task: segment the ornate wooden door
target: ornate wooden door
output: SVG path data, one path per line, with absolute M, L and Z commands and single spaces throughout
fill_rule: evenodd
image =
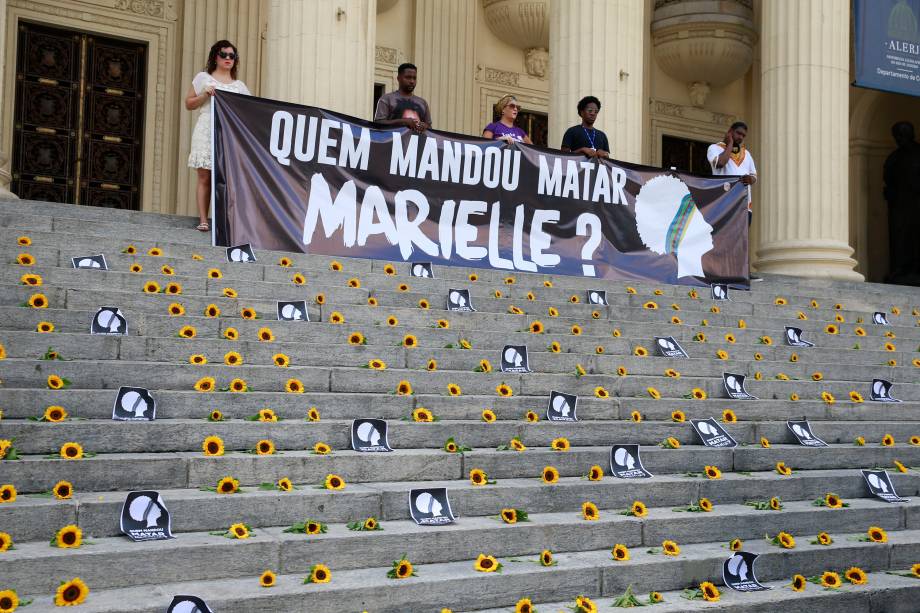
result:
M 137 210 L 140 203 L 145 74 L 146 70 L 146 45 L 22 22 L 18 30 L 13 154 L 12 165 L 13 176 L 12 191 L 23 198 Z

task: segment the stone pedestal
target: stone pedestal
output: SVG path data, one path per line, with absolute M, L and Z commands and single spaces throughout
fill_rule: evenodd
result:
M 373 114 L 373 79 L 376 33 L 376 0 L 340 0 L 336 2 L 309 0 L 271 0 L 268 10 L 262 96 L 324 108 L 369 120 Z
M 810 0 L 806 2 L 789 2 L 785 0 L 764 0 L 762 22 L 762 116 L 759 124 L 751 127 L 762 133 L 759 166 L 761 202 L 754 201 L 755 216 L 760 216 L 761 245 L 756 266 L 761 272 L 862 281 L 863 276 L 854 271 L 853 249 L 848 244 L 849 201 L 848 196 L 848 133 L 850 4 L 848 0 Z
M 644 60 L 647 37 L 645 19 L 645 2 L 634 0 L 551 0 L 550 9 L 550 80 L 549 147 L 558 148 L 565 130 L 581 121 L 577 114 L 577 101 L 588 94 L 601 99 L 602 107 L 596 126 L 608 134 L 613 157 L 621 160 L 640 163 L 642 156 L 643 112 L 646 106 L 644 95 Z

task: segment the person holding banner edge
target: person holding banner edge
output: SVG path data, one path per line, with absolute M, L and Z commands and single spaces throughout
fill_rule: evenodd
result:
M 219 40 L 211 46 L 207 59 L 206 70 L 197 74 L 194 78 L 185 98 L 185 108 L 190 111 L 201 109 L 193 130 L 191 146 L 187 165 L 197 171 L 197 183 L 196 202 L 199 214 L 199 223 L 195 228 L 203 233 L 210 230 L 208 214 L 210 206 L 211 178 L 212 161 L 211 156 L 211 108 L 210 101 L 216 90 L 220 90 L 251 95 L 250 91 L 244 83 L 236 78 L 239 66 L 239 54 L 235 45 L 226 40 Z
M 753 216 L 752 207 L 751 187 L 757 180 L 757 172 L 755 163 L 751 154 L 746 149 L 743 144 L 748 132 L 748 125 L 742 121 L 736 121 L 731 125 L 722 142 L 711 145 L 707 152 L 707 157 L 710 162 L 713 176 L 742 176 L 741 181 L 747 188 L 748 228 L 751 224 Z M 761 278 L 751 274 L 749 279 L 760 282 Z
M 495 110 L 500 116 L 499 120 L 489 124 L 484 128 L 482 136 L 489 139 L 502 140 L 510 144 L 514 142 L 522 142 L 526 144 L 533 144 L 530 138 L 523 129 L 515 125 L 515 121 L 521 108 L 514 96 L 509 94 L 502 97 L 495 105 Z
M 568 128 L 562 139 L 561 151 L 580 153 L 591 158 L 610 158 L 610 147 L 606 134 L 593 126 L 601 109 L 601 102 L 597 97 L 589 95 L 579 101 L 577 107 L 578 113 L 582 120 L 582 124 Z
M 432 127 L 432 120 L 429 106 L 426 100 L 413 94 L 417 81 L 417 67 L 410 63 L 402 63 L 397 70 L 397 81 L 400 87 L 395 91 L 384 94 L 379 100 L 375 109 L 374 122 L 380 124 L 388 126 L 401 126 L 420 133 Z M 401 114 L 396 117 L 392 117 L 394 112 L 401 103 L 406 101 L 411 102 L 423 111 L 418 117 L 413 117 L 409 114 Z

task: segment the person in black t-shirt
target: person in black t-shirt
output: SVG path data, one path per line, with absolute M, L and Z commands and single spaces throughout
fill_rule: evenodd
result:
M 607 137 L 605 133 L 593 127 L 601 107 L 599 99 L 593 96 L 586 96 L 579 101 L 577 107 L 579 115 L 582 119 L 582 124 L 568 128 L 563 137 L 561 148 L 562 152 L 571 152 L 580 153 L 588 157 L 609 158 L 610 148 Z

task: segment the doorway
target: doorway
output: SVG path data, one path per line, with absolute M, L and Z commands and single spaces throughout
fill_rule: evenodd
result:
M 22 198 L 133 210 L 139 210 L 140 202 L 147 45 L 76 31 L 23 22 L 18 27 L 12 158 L 12 191 Z
M 712 175 L 711 165 L 707 159 L 707 151 L 710 143 L 672 136 L 662 135 L 661 160 L 661 166 L 666 169 L 673 167 L 680 171 L 704 175 Z

